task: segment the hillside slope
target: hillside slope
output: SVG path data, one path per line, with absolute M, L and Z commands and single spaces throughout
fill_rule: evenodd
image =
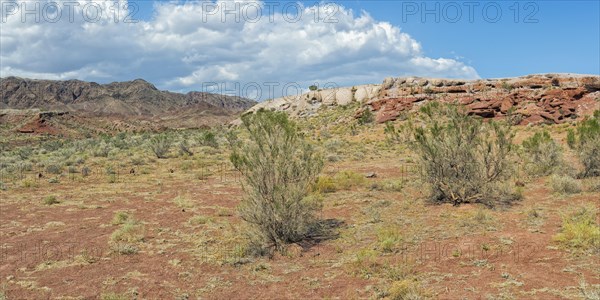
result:
M 198 92 L 191 92 L 184 94 L 158 90 L 155 86 L 141 79 L 125 82 L 115 82 L 108 84 L 101 84 L 77 80 L 59 81 L 30 79 L 14 77 L 0 78 L 0 122 L 14 124 L 9 130 L 25 133 L 67 133 L 80 127 L 93 132 L 132 131 L 155 130 L 163 128 L 192 128 L 225 124 L 233 119 L 240 113 L 256 104 L 255 101 L 239 97 Z

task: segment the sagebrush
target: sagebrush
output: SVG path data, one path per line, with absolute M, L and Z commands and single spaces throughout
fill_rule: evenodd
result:
M 436 202 L 450 202 L 456 205 L 461 203 L 478 202 L 490 205 L 516 200 L 508 185 L 508 180 L 512 173 L 510 157 L 513 151 L 512 134 L 509 125 L 493 122 L 484 122 L 477 118 L 469 115 L 460 106 L 431 102 L 421 108 L 422 119 L 420 126 L 413 124 L 414 140 L 415 151 L 420 159 L 422 180 L 430 185 L 430 199 Z
M 285 251 L 285 245 L 303 240 L 317 229 L 315 212 L 321 208 L 320 204 L 307 197 L 323 167 L 323 159 L 303 137 L 294 123 L 283 113 L 262 110 L 242 116 L 243 128 L 248 135 L 248 141 L 232 139 L 231 163 L 243 174 L 245 181 L 244 188 L 246 195 L 238 207 L 241 218 L 250 224 L 256 231 L 254 241 L 264 248 L 274 248 L 279 251 Z

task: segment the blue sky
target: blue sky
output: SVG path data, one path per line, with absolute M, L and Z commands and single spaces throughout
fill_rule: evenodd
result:
M 447 57 L 458 58 L 474 67 L 482 78 L 510 77 L 536 73 L 547 73 L 551 72 L 570 73 L 600 74 L 600 1 L 593 0 L 573 1 L 392 1 L 348 0 L 350 1 L 330 1 L 351 9 L 355 12 L 366 11 L 377 20 L 390 22 L 408 33 L 423 45 L 424 54 L 433 57 Z M 153 12 L 154 1 L 136 1 L 140 8 L 139 16 L 143 19 L 151 19 Z M 283 6 L 289 2 L 300 2 L 307 6 L 313 5 L 321 1 L 277 1 Z M 439 22 L 434 14 L 424 14 L 425 10 L 439 11 Z M 490 22 L 496 19 L 495 10 L 499 6 L 501 14 L 496 22 Z M 460 17 L 454 12 L 458 12 L 453 4 L 458 4 L 460 8 Z M 414 13 L 410 11 L 415 4 L 418 10 Z M 472 23 L 469 18 L 468 12 L 472 12 Z
M 261 19 L 257 22 L 251 22 L 242 16 L 241 20 L 210 14 L 200 2 L 178 1 L 131 1 L 140 9 L 133 17 L 140 22 L 130 24 L 115 22 L 109 13 L 96 22 L 90 22 L 79 6 L 73 21 L 63 16 L 56 22 L 39 21 L 3 11 L 0 26 L 0 76 L 16 76 L 52 79 L 79 79 L 104 83 L 143 78 L 155 84 L 158 88 L 176 91 L 202 90 L 241 95 L 261 99 L 270 98 L 269 85 L 277 84 L 274 97 L 285 94 L 290 82 L 303 89 L 312 84 L 345 86 L 380 82 L 387 76 L 413 76 L 459 78 L 498 78 L 550 72 L 600 74 L 600 1 L 372 1 L 360 0 L 329 2 L 302 1 L 301 19 L 291 22 L 287 13 L 294 15 L 297 1 L 243 0 L 243 8 L 263 7 Z M 83 4 L 92 1 L 104 11 L 109 11 L 111 2 L 96 0 L 80 0 Z M 261 96 L 239 91 L 256 84 L 263 90 Z M 0 0 L 2 9 L 14 2 L 20 5 L 31 5 L 32 1 Z M 69 0 L 37 0 L 43 5 L 55 1 L 62 3 Z M 231 2 L 219 2 L 220 8 L 231 8 Z M 123 19 L 128 12 L 123 9 L 117 19 Z M 330 13 L 334 22 L 323 22 Z M 273 10 L 275 15 L 268 15 L 266 7 Z

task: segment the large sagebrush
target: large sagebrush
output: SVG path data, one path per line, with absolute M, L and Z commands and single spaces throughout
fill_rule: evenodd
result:
M 454 204 L 477 202 L 492 205 L 502 202 L 507 202 L 516 199 L 507 183 L 512 171 L 509 158 L 513 150 L 512 140 L 513 136 L 508 126 L 494 122 L 484 122 L 477 118 L 469 115 L 460 106 L 431 102 L 421 108 L 421 120 L 420 125 L 412 125 L 414 136 L 414 145 L 421 164 L 421 179 L 430 185 L 430 198 L 435 202 L 450 202 Z
M 321 157 L 299 132 L 297 126 L 283 113 L 260 110 L 253 114 L 242 116 L 243 128 L 248 135 L 248 140 L 234 139 L 230 142 L 232 147 L 231 161 L 236 169 L 240 171 L 245 179 L 244 187 L 245 195 L 238 208 L 241 218 L 250 224 L 255 231 L 253 242 L 258 244 L 263 248 L 274 248 L 280 251 L 284 250 L 286 244 L 302 241 L 317 228 L 315 212 L 321 209 L 320 203 L 307 197 L 324 165 Z

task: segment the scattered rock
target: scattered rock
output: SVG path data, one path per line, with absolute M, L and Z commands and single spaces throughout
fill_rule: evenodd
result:
M 368 178 L 376 178 L 377 176 L 378 175 L 374 172 L 370 172 L 366 174 L 365 177 Z

